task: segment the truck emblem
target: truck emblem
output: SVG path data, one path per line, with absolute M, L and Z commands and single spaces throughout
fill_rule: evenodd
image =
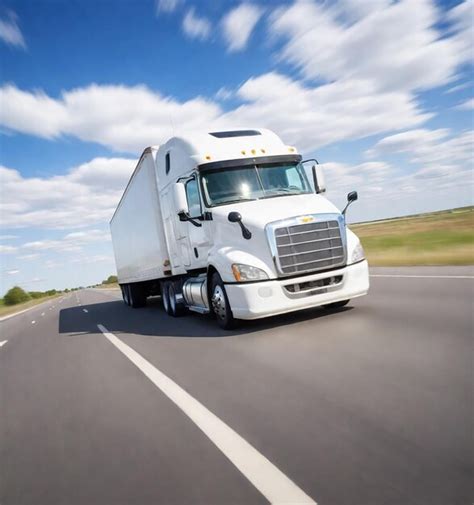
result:
M 302 223 L 308 223 L 314 221 L 314 218 L 311 216 L 304 216 L 300 218 Z

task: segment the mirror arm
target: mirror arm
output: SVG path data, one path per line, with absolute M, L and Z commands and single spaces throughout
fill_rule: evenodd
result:
M 181 212 L 178 214 L 180 221 L 185 222 L 183 221 L 188 221 L 197 227 L 202 227 L 202 224 L 198 222 L 194 219 L 190 217 L 189 213 L 183 212 Z

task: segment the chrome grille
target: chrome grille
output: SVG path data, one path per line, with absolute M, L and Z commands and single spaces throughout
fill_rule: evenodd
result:
M 319 221 L 303 224 L 298 224 L 281 227 L 275 227 L 274 233 L 278 263 L 282 273 L 286 275 L 318 270 L 343 264 L 345 260 L 345 251 L 338 220 Z

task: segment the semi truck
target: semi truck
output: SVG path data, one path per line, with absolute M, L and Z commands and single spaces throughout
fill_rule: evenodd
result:
M 345 213 L 349 204 L 357 199 L 356 191 L 349 193 L 346 207 L 341 213 L 324 195 L 326 189 L 322 169 L 315 159 L 304 160 L 295 147 L 287 145 L 269 129 L 257 128 L 225 131 L 200 132 L 174 137 L 159 147 L 148 147 L 143 152 L 111 220 L 110 227 L 119 283 L 125 305 L 137 308 L 145 306 L 148 297 L 160 295 L 165 312 L 176 318 L 188 311 L 213 315 L 222 328 L 231 329 L 240 320 L 261 318 L 317 306 L 342 307 L 352 299 L 367 294 L 369 287 L 368 265 L 359 239 L 346 225 Z

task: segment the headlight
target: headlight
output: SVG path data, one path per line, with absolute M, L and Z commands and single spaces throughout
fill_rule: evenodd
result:
M 261 269 L 249 265 L 241 264 L 232 264 L 232 270 L 233 274 L 237 282 L 246 281 L 250 281 L 263 280 L 268 279 L 267 273 Z
M 358 243 L 354 249 L 351 256 L 351 263 L 355 263 L 364 259 L 365 259 L 365 253 L 363 248 L 360 242 L 358 242 Z

